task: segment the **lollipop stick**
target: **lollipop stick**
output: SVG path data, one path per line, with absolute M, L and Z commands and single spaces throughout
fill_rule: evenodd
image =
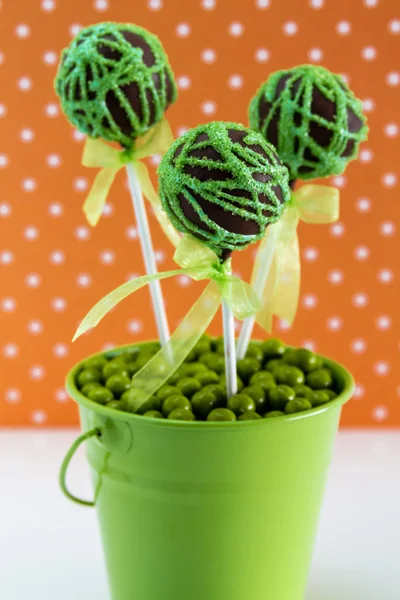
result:
M 261 296 L 265 287 L 271 267 L 276 245 L 277 230 L 275 227 L 269 236 L 260 256 L 259 257 L 260 264 L 262 264 L 263 268 L 258 270 L 257 277 L 253 284 L 253 288 L 257 295 Z M 256 318 L 255 315 L 244 320 L 239 336 L 237 348 L 237 355 L 239 359 L 244 358 L 250 341 Z
M 127 163 L 126 167 L 130 192 L 134 209 L 144 262 L 147 274 L 152 275 L 157 273 L 157 268 L 150 230 L 142 193 L 135 171 L 134 164 Z M 159 281 L 154 281 L 149 285 L 155 319 L 161 346 L 163 346 L 168 342 L 170 335 L 163 297 Z
M 227 396 L 229 398 L 237 393 L 236 355 L 235 342 L 234 317 L 232 311 L 225 301 L 223 299 L 222 304 L 223 325 L 224 343 L 225 365 Z

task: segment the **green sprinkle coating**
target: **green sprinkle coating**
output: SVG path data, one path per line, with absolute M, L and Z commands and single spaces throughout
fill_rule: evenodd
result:
M 360 142 L 366 139 L 368 130 L 366 119 L 362 111 L 362 103 L 353 94 L 341 76 L 332 73 L 321 66 L 309 65 L 301 65 L 288 70 L 274 72 L 259 89 L 250 104 L 249 113 L 250 126 L 256 131 L 261 133 L 268 141 L 276 146 L 279 156 L 288 169 L 292 180 L 299 178 L 305 180 L 342 174 L 349 162 L 357 157 Z
M 61 101 L 62 108 L 70 122 L 80 131 L 93 138 L 101 138 L 110 142 L 116 142 L 128 149 L 132 149 L 134 140 L 143 134 L 152 126 L 161 120 L 167 107 L 176 100 L 177 90 L 173 74 L 162 46 L 158 38 L 143 28 L 130 24 L 105 22 L 82 29 L 63 53 L 55 82 L 55 89 Z
M 248 246 L 264 236 L 267 225 L 278 220 L 282 213 L 285 204 L 290 198 L 287 169 L 282 165 L 273 148 L 257 133 L 239 124 L 226 122 L 212 122 L 190 130 L 175 141 L 164 156 L 158 170 L 159 180 L 159 193 L 164 208 L 176 229 L 183 233 L 190 234 L 200 239 L 218 255 Z

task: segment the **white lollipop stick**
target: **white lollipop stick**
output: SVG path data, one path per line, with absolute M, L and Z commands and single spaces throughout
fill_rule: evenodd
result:
M 157 273 L 157 268 L 150 230 L 142 193 L 133 164 L 129 163 L 126 166 L 130 191 L 137 224 L 138 232 L 144 261 L 147 274 L 152 275 Z M 163 297 L 159 280 L 150 283 L 150 291 L 155 319 L 161 346 L 163 346 L 169 341 L 170 335 Z
M 222 304 L 223 327 L 224 343 L 225 365 L 227 395 L 228 399 L 237 393 L 236 353 L 235 340 L 234 317 L 232 311 L 225 301 L 223 299 Z

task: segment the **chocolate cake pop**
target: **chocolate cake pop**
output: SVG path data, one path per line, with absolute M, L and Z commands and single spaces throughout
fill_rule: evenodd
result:
M 261 135 L 239 124 L 226 122 L 213 122 L 193 128 L 176 140 L 165 155 L 158 169 L 159 181 L 159 191 L 162 203 L 173 224 L 180 232 L 190 234 L 198 238 L 224 259 L 235 249 L 242 249 L 262 238 L 268 225 L 278 220 L 290 195 L 287 170 L 282 164 L 271 145 L 266 142 Z
M 167 107 L 176 100 L 177 90 L 173 74 L 166 55 L 158 38 L 139 26 L 119 23 L 100 23 L 81 30 L 67 49 L 64 50 L 55 83 L 56 92 L 60 98 L 62 108 L 71 123 L 88 136 L 94 138 L 101 138 L 110 142 L 117 142 L 124 147 L 131 148 L 135 139 L 161 120 Z
M 359 145 L 367 136 L 366 119 L 362 111 L 362 104 L 353 94 L 341 76 L 332 73 L 323 67 L 311 65 L 303 65 L 294 68 L 273 73 L 259 89 L 250 104 L 249 117 L 251 128 L 259 132 L 271 143 L 275 146 L 282 161 L 289 169 L 291 180 L 299 178 L 304 180 L 341 174 L 349 162 L 357 157 Z

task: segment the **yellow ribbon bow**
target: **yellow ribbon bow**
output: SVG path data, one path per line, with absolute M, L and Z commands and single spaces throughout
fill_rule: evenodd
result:
M 315 224 L 327 224 L 337 221 L 339 217 L 339 191 L 333 187 L 310 184 L 302 187 L 291 195 L 291 199 L 280 220 L 267 228 L 266 235 L 261 242 L 252 274 L 251 285 L 253 286 L 260 273 L 266 261 L 265 249 L 271 236 L 275 236 L 275 244 L 272 244 L 274 254 L 267 280 L 262 292 L 262 309 L 256 314 L 256 321 L 267 331 L 271 333 L 273 314 L 291 324 L 294 320 L 298 306 L 300 291 L 301 265 L 297 228 L 300 220 L 306 223 Z
M 119 150 L 110 146 L 100 139 L 86 138 L 82 160 L 84 166 L 92 168 L 102 168 L 96 176 L 93 184 L 83 206 L 83 210 L 90 225 L 95 226 L 99 220 L 103 211 L 109 191 L 118 171 L 128 163 L 132 162 L 143 193 L 148 199 L 152 205 L 157 219 L 168 238 L 175 247 L 180 242 L 180 236 L 171 223 L 163 209 L 158 195 L 153 186 L 147 168 L 144 163 L 140 162 L 143 158 L 159 153 L 165 153 L 173 141 L 172 133 L 167 120 L 163 119 L 160 123 L 151 128 L 146 134 L 136 140 L 133 151 Z
M 103 298 L 90 310 L 81 323 L 73 339 L 73 342 L 81 335 L 98 324 L 109 311 L 131 294 L 153 281 L 165 279 L 177 275 L 186 275 L 197 281 L 209 279 L 210 281 L 200 297 L 192 307 L 170 338 L 169 342 L 132 378 L 132 387 L 138 390 L 138 407 L 157 391 L 169 378 L 185 359 L 207 328 L 218 309 L 223 298 L 232 310 L 236 318 L 242 320 L 256 313 L 261 306 L 256 294 L 249 284 L 232 274 L 230 261 L 221 264 L 220 260 L 213 251 L 190 235 L 183 235 L 174 255 L 174 260 L 181 268 L 176 270 L 138 277 L 121 285 Z

